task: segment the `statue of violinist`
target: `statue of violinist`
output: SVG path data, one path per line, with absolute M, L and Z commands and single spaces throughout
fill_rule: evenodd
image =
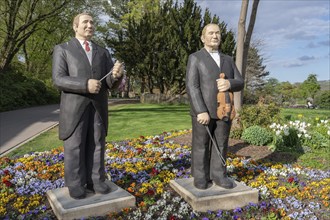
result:
M 201 41 L 204 43 L 204 48 L 190 55 L 188 61 L 186 73 L 186 87 L 190 102 L 192 122 L 192 160 L 191 167 L 194 180 L 194 186 L 199 189 L 207 189 L 214 183 L 219 186 L 228 189 L 233 188 L 234 184 L 227 176 L 226 171 L 226 161 L 230 129 L 232 120 L 235 116 L 235 112 L 233 104 L 233 92 L 242 90 L 244 86 L 244 82 L 232 58 L 220 52 L 219 47 L 221 40 L 220 29 L 217 24 L 207 24 L 202 31 Z

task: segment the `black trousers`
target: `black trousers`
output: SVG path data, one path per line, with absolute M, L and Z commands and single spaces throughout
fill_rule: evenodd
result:
M 69 187 L 82 186 L 89 184 L 101 182 L 105 181 L 105 169 L 104 165 L 105 143 L 105 135 L 106 137 L 105 127 L 99 115 L 91 103 L 86 109 L 73 133 L 68 139 L 64 140 L 64 167 L 65 185 Z
M 225 176 L 226 176 L 226 166 L 223 165 L 219 156 L 216 151 L 215 147 L 213 145 L 205 126 L 197 122 L 197 118 L 192 116 L 192 162 L 191 164 L 192 174 L 194 178 L 194 183 L 198 185 L 202 185 L 209 181 L 215 179 L 219 180 Z M 208 126 L 211 133 L 221 151 L 223 157 L 226 161 L 228 147 L 228 143 L 231 125 L 231 122 L 227 122 L 220 120 L 215 119 L 211 119 Z

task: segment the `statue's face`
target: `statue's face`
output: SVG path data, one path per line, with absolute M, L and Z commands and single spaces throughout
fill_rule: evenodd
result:
M 87 15 L 82 15 L 79 17 L 79 21 L 77 25 L 74 25 L 74 29 L 76 37 L 77 38 L 83 40 L 90 40 L 92 37 L 94 33 L 94 26 L 93 19 L 91 16 Z
M 215 24 L 211 24 L 206 27 L 205 32 L 201 37 L 202 42 L 204 43 L 204 47 L 209 51 L 218 50 L 221 40 L 220 30 L 219 26 Z

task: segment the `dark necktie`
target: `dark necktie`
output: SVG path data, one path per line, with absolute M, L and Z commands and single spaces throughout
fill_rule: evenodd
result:
M 90 50 L 90 49 L 88 41 L 86 41 L 84 42 L 85 48 L 85 49 L 88 53 Z

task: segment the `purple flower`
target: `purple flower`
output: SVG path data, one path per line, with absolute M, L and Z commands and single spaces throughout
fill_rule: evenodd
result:
M 223 211 L 222 210 L 218 210 L 217 214 L 215 215 L 220 218 L 221 218 L 223 213 Z
M 262 203 L 261 201 L 260 208 L 262 209 L 266 209 L 268 205 L 267 204 L 267 203 L 263 201 Z
M 239 207 L 235 209 L 232 211 L 235 213 L 241 213 L 242 211 L 243 210 Z

